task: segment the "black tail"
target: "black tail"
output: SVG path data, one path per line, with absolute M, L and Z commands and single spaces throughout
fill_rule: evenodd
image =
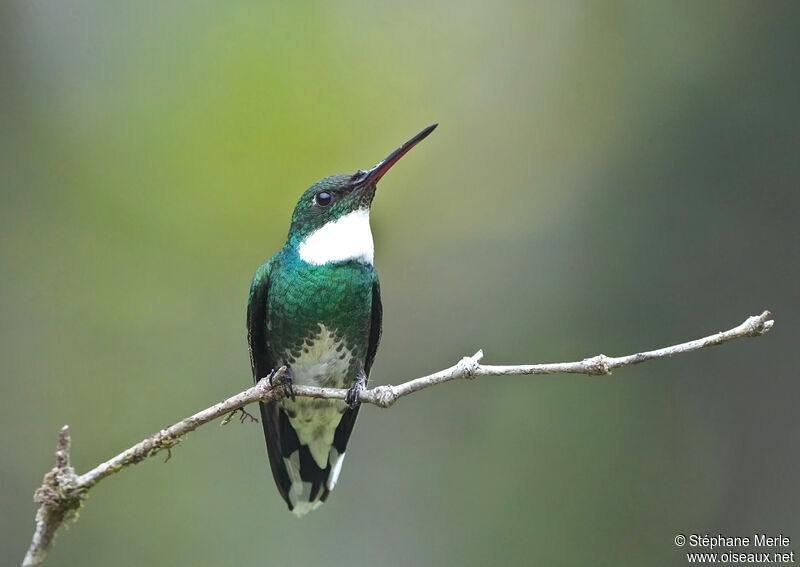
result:
M 308 446 L 301 444 L 285 410 L 281 407 L 280 402 L 260 403 L 261 413 L 271 470 L 280 493 L 291 511 L 299 517 L 304 515 L 324 502 L 335 485 L 339 474 L 349 438 L 358 413 L 359 408 L 346 408 L 335 431 L 326 466 L 322 469 L 313 458 Z

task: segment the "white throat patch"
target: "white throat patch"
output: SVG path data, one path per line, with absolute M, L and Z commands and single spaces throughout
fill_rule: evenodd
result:
M 301 259 L 311 264 L 320 265 L 356 260 L 372 265 L 374 258 L 374 245 L 369 223 L 369 209 L 361 209 L 347 214 L 334 221 L 329 222 L 309 235 L 297 248 Z

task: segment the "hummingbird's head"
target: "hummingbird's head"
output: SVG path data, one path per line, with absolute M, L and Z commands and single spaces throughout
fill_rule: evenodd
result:
M 359 170 L 352 174 L 333 175 L 320 180 L 304 192 L 294 209 L 287 245 L 299 252 L 301 259 L 318 265 L 355 259 L 372 264 L 373 245 L 369 222 L 369 213 L 378 182 L 389 169 L 414 146 L 436 128 L 435 124 L 425 129 L 404 144 L 370 170 Z

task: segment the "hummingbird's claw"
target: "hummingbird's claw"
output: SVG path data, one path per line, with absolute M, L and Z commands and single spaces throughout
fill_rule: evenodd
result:
M 360 393 L 364 386 L 360 386 L 356 381 L 347 391 L 345 399 L 346 404 L 352 409 L 360 405 Z
M 363 376 L 359 376 L 353 384 L 347 391 L 345 399 L 346 404 L 352 409 L 356 408 L 361 404 L 360 399 L 360 393 L 366 389 L 366 378 Z
M 295 394 L 292 385 L 292 380 L 290 376 L 285 373 L 281 380 L 281 385 L 283 389 L 286 396 L 291 398 L 292 401 L 295 401 Z
M 285 396 L 291 398 L 293 402 L 296 398 L 292 385 L 292 380 L 289 369 L 286 367 L 278 383 L 282 388 Z M 272 388 L 275 386 L 275 376 L 278 372 L 279 369 L 273 369 L 266 378 Z

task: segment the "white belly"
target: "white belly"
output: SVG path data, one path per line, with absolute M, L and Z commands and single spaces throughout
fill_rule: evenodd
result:
M 292 376 L 294 384 L 324 387 L 341 388 L 355 378 L 348 375 L 353 354 L 349 349 L 336 340 L 335 333 L 328 330 L 324 325 L 320 324 L 320 331 L 311 341 L 311 346 L 305 343 L 299 355 L 295 359 L 287 352 L 287 361 L 292 370 Z M 307 398 L 297 398 L 296 400 L 284 399 L 282 403 L 301 444 L 307 445 L 314 460 L 319 467 L 324 469 L 328 464 L 335 431 L 347 406 L 343 401 Z
M 323 324 L 319 324 L 319 332 L 310 340 L 311 346 L 307 340 L 296 358 L 287 353 L 287 360 L 292 370 L 292 376 L 294 383 L 301 385 L 340 388 L 347 382 L 349 369 L 352 358 L 352 353 L 342 342 L 336 340 L 335 331 L 330 331 Z

